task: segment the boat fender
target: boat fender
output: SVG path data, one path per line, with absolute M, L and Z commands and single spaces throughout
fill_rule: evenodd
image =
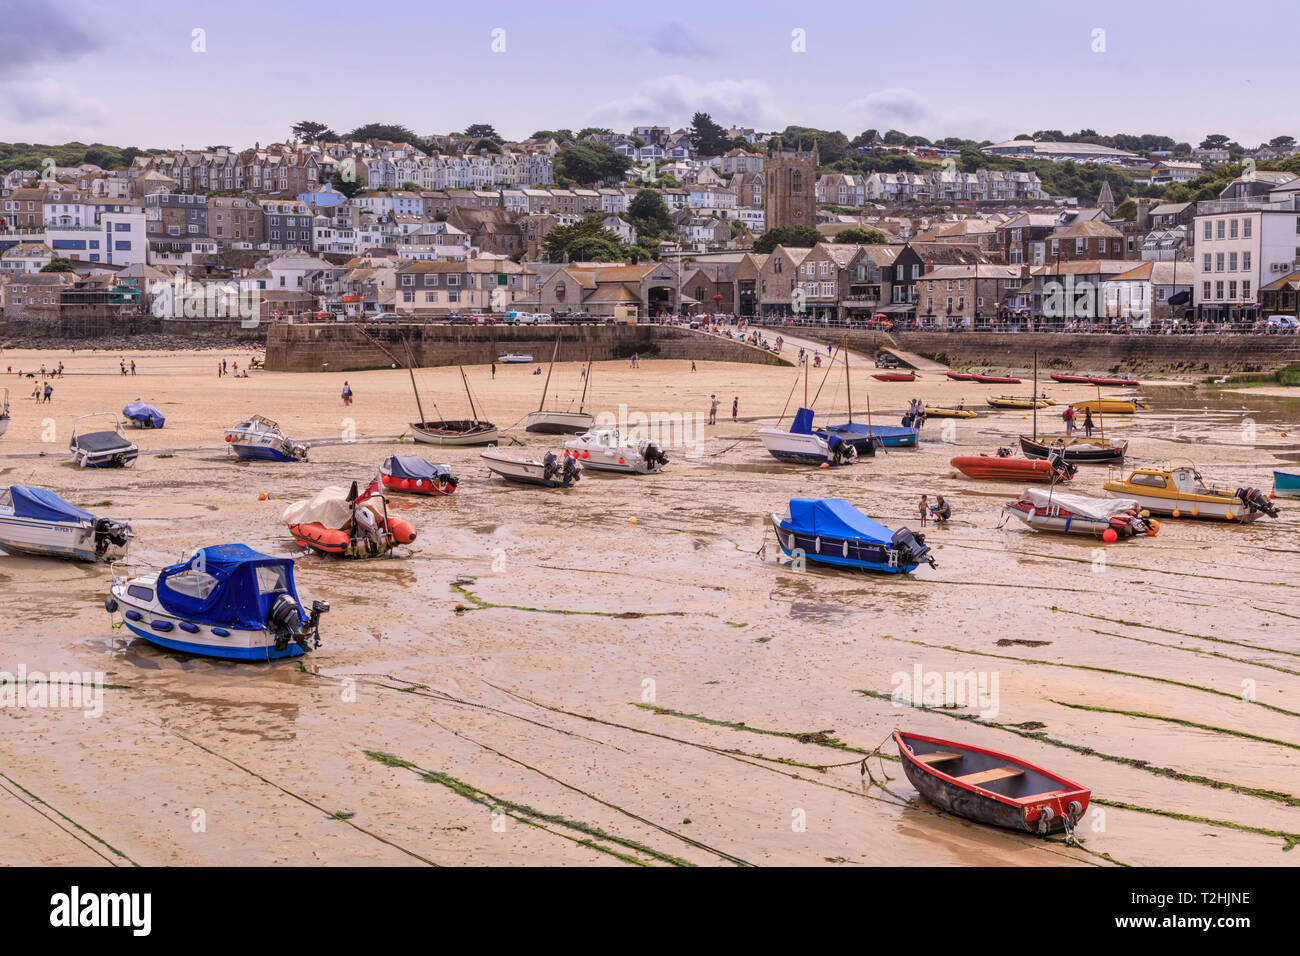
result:
M 104 602 L 104 605 L 107 612 L 111 614 L 117 611 L 119 606 L 116 600 L 112 597 L 108 597 Z
M 848 542 L 846 538 L 842 543 L 842 555 L 844 558 L 848 558 Z
M 1055 815 L 1050 806 L 1044 806 L 1040 814 L 1038 828 L 1039 834 L 1047 834 L 1049 830 L 1051 821 L 1054 819 Z
M 821 553 L 821 539 L 819 536 L 815 538 L 814 547 L 815 552 L 819 554 Z

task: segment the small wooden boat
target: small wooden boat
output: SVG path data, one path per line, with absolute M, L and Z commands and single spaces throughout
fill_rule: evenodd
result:
M 1017 384 L 1021 383 L 1021 379 L 1016 377 L 1004 376 L 998 376 L 979 374 L 974 374 L 971 380 L 984 384 Z
M 255 415 L 227 430 L 225 437 L 229 450 L 238 457 L 245 460 L 265 460 L 279 462 L 299 462 L 307 460 L 310 444 L 292 440 L 282 432 L 277 423 L 260 415 Z
M 887 372 L 871 374 L 874 379 L 884 382 L 911 382 L 916 380 L 916 375 L 912 372 Z
M 1020 436 L 1019 440 L 1023 453 L 1029 458 L 1047 458 L 1053 449 L 1059 450 L 1066 461 L 1075 464 L 1108 464 L 1122 461 L 1127 451 L 1128 441 L 1108 440 L 1103 437 L 1061 436 L 1035 438 Z
M 788 556 L 802 555 L 809 561 L 843 567 L 892 573 L 910 573 L 923 562 L 936 566 L 923 535 L 904 528 L 893 531 L 879 524 L 842 499 L 816 499 L 794 498 L 789 500 L 786 516 L 770 513 L 769 518 L 782 552 Z
M 69 446 L 73 460 L 81 467 L 126 467 L 136 462 L 138 455 L 138 447 L 126 437 L 122 424 L 114 412 L 101 412 L 81 416 L 74 421 L 72 438 Z M 82 423 L 95 418 L 110 418 L 114 428 L 95 431 L 84 430 Z
M 972 382 L 976 380 L 976 376 L 971 373 L 961 373 L 949 371 L 946 374 L 949 379 L 959 381 L 965 381 Z
M 1089 384 L 1105 387 L 1140 387 L 1140 382 L 1135 379 L 1091 377 L 1088 380 Z
M 1274 488 L 1273 493 L 1275 497 L 1294 498 L 1300 498 L 1300 474 L 1284 472 L 1275 470 L 1273 474 L 1274 480 Z
M 997 408 L 1020 409 L 1046 408 L 1056 404 L 1055 400 L 1044 397 L 1039 398 L 1011 396 L 990 396 L 985 400 L 989 406 Z
M 963 818 L 1003 828 L 1044 834 L 1074 829 L 1089 805 L 1090 790 L 1018 758 L 979 747 L 895 730 L 893 735 L 907 777 L 918 792 L 933 805 Z
M 499 436 L 498 429 L 493 423 L 474 420 L 440 420 L 424 422 L 410 423 L 414 439 L 419 443 L 442 446 L 494 446 L 498 444 Z
M 1237 488 L 1235 492 L 1206 486 L 1199 472 L 1193 466 L 1187 465 L 1169 469 L 1141 468 L 1133 470 L 1127 479 L 1106 481 L 1103 488 L 1114 495 L 1135 500 L 1150 513 L 1170 516 L 1224 520 L 1245 523 L 1254 522 L 1262 513 L 1277 518 L 1278 510 L 1259 489 L 1248 487 Z
M 581 468 L 577 460 L 566 453 L 561 464 L 554 452 L 548 452 L 542 461 L 511 458 L 498 451 L 483 452 L 480 457 L 485 461 L 489 470 L 510 482 L 551 488 L 570 487 L 581 479 Z
M 958 456 L 949 460 L 952 466 L 970 478 L 984 480 L 1028 482 L 1070 481 L 1078 469 L 1057 457 L 1050 460 L 1012 457 L 1009 449 L 1001 448 L 996 455 Z
M 951 418 L 972 419 L 978 417 L 978 413 L 974 410 L 961 407 L 954 408 L 950 407 L 932 406 L 926 406 L 925 410 L 927 418 Z
M 384 488 L 390 491 L 411 494 L 433 496 L 445 496 L 454 493 L 458 485 L 458 479 L 451 472 L 450 465 L 436 465 L 419 456 L 390 456 L 381 464 L 379 472 Z
M 1050 378 L 1059 383 L 1072 384 L 1092 384 L 1090 376 L 1065 374 L 1059 373 L 1050 373 Z
M 1111 399 L 1091 399 L 1070 403 L 1078 412 L 1089 411 L 1095 414 L 1099 413 L 1112 414 L 1135 414 L 1140 410 L 1147 410 L 1151 407 L 1149 403 L 1135 400 Z
M 1052 489 L 1027 488 L 1019 498 L 1004 505 L 1004 509 L 1017 517 L 1034 530 L 1058 533 L 1091 535 L 1107 541 L 1156 534 L 1159 528 L 1158 522 L 1141 516 L 1139 502 L 1130 498 L 1106 499 L 1074 494 L 1059 493 Z

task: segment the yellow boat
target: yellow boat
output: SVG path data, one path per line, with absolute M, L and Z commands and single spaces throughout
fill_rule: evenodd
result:
M 956 418 L 969 419 L 979 417 L 976 411 L 962 407 L 957 408 L 926 406 L 926 415 L 930 418 Z
M 1257 519 L 1261 513 L 1277 518 L 1278 510 L 1262 492 L 1254 488 L 1240 488 L 1235 491 L 1208 487 L 1195 467 L 1189 465 L 1170 468 L 1140 468 L 1133 470 L 1127 479 L 1106 481 L 1103 488 L 1117 497 L 1136 499 L 1142 508 L 1154 514 L 1182 517 L 1200 518 L 1248 523 Z
M 1079 411 L 1090 411 L 1095 414 L 1099 413 L 1112 414 L 1134 414 L 1139 410 L 1145 410 L 1151 407 L 1149 403 L 1134 400 L 1116 399 L 1091 399 L 1072 403 L 1072 407 Z
M 985 399 L 988 405 L 997 408 L 1021 409 L 1046 408 L 1056 404 L 1055 400 L 1044 397 L 1036 399 L 1030 396 L 1023 397 L 1009 396 L 992 396 Z

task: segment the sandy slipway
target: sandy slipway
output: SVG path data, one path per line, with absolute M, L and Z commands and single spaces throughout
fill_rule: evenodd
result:
M 1300 831 L 1300 506 L 1246 527 L 1164 520 L 1159 535 L 1110 546 L 1031 532 L 999 511 L 1020 489 L 956 476 L 947 460 L 1011 444 L 1030 427 L 1029 413 L 985 410 L 984 397 L 1007 390 L 925 376 L 913 383 L 874 382 L 868 356 L 854 356 L 854 416 L 894 425 L 909 399 L 979 408 L 981 418 L 927 424 L 919 451 L 896 450 L 829 472 L 776 464 L 753 433 L 802 398 L 797 369 L 684 362 L 598 363 L 586 409 L 704 416 L 716 392 L 721 414 L 694 453 L 672 448 L 663 474 L 632 479 L 588 473 L 574 490 L 519 489 L 489 476 L 475 449 L 422 449 L 395 441 L 417 415 L 405 371 L 216 378 L 221 356 L 244 367 L 251 352 L 4 352 L 0 372 L 14 405 L 13 425 L 0 441 L 0 482 L 39 485 L 133 523 L 132 561 L 161 567 L 197 547 L 236 540 L 275 555 L 301 555 L 278 520 L 286 503 L 329 485 L 371 478 L 386 455 L 417 452 L 452 466 L 462 483 L 450 499 L 393 498 L 420 536 L 403 558 L 347 563 L 303 555 L 296 574 L 303 599 L 329 599 L 318 652 L 268 667 L 170 655 L 108 626 L 105 568 L 0 556 L 0 672 L 105 671 L 103 717 L 88 719 L 75 709 L 0 709 L 0 862 L 19 864 L 725 865 L 1016 864 L 1033 865 L 1296 864 Z M 1079 847 L 991 829 L 942 814 L 917 799 L 886 740 L 894 726 L 1012 753 L 1093 789 Z M 1271 472 L 1300 458 L 1300 403 L 1284 388 L 1261 394 L 1151 388 L 1151 412 L 1105 422 L 1130 440 L 1130 466 L 1191 458 L 1216 485 L 1270 487 Z M 843 496 L 888 526 L 914 526 L 919 495 L 944 494 L 956 511 L 950 528 L 926 528 L 940 566 L 890 579 L 782 566 L 765 517 L 795 495 Z M 120 407 L 140 396 L 168 416 L 161 432 L 132 432 L 143 454 L 129 471 L 80 471 L 65 453 L 75 415 Z M 466 369 L 477 403 L 525 444 L 502 449 L 532 457 L 561 446 L 517 426 L 538 401 L 543 379 L 518 366 Z M 314 446 L 305 465 L 235 463 L 221 441 L 225 427 L 258 412 Z M 921 673 L 983 675 L 997 701 L 892 700 Z M 417 373 L 428 417 L 460 418 L 469 412 L 455 367 Z M 50 404 L 32 402 L 30 382 L 2 370 L 66 363 Z M 847 403 L 841 368 L 819 385 L 818 421 L 840 420 Z M 578 368 L 557 364 L 547 407 L 576 407 Z M 1099 495 L 1107 470 L 1082 468 L 1072 491 Z M 1096 396 L 1090 387 L 1046 385 L 1060 403 Z M 137 361 L 136 377 L 116 375 L 119 353 Z M 346 377 L 357 396 L 349 408 L 338 398 Z M 1039 424 L 1059 432 L 1059 413 L 1046 410 Z

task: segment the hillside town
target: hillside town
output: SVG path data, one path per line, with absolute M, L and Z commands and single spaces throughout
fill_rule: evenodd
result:
M 1300 175 L 1257 167 L 1297 153 L 1290 136 L 1245 155 L 1206 145 L 1187 155 L 1024 137 L 971 151 L 885 141 L 873 130 L 854 141 L 856 156 L 903 156 L 914 171 L 839 172 L 820 161 L 817 137 L 792 141 L 746 128 L 721 129 L 699 113 L 691 127 L 641 126 L 622 133 L 607 130 L 563 131 L 509 143 L 487 125 L 419 141 L 331 139 L 319 124 L 299 124 L 292 140 L 244 149 L 158 150 L 134 155 L 125 168 L 47 163 L 0 176 L 0 304 L 6 324 L 40 334 L 100 334 L 132 328 L 132 318 L 275 321 L 294 318 L 499 321 L 506 314 L 627 321 L 711 314 L 791 322 L 959 330 L 1042 328 L 1185 332 L 1248 328 L 1291 331 L 1300 321 Z M 1096 195 L 1055 195 L 1034 168 L 1003 168 L 1010 159 L 1122 172 L 1101 179 Z M 1164 201 L 1160 191 L 1240 168 L 1211 200 Z M 1116 194 L 1111 182 L 1130 184 L 1134 194 Z

